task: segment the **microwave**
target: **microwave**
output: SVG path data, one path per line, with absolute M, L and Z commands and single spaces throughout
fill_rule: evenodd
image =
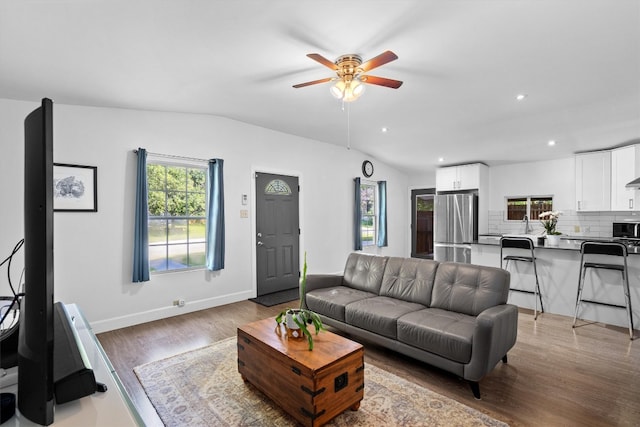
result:
M 630 238 L 640 238 L 640 222 L 613 222 L 613 228 L 612 235 L 613 237 Z

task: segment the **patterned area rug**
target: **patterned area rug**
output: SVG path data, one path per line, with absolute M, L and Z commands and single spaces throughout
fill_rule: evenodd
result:
M 236 338 L 232 337 L 203 348 L 137 367 L 134 371 L 163 422 L 167 426 L 293 426 L 297 423 L 269 399 L 248 383 L 244 383 L 237 369 L 237 355 Z M 507 425 L 469 407 L 410 382 L 370 364 L 366 364 L 364 398 L 358 411 L 347 411 L 332 420 L 327 426 L 503 426 Z

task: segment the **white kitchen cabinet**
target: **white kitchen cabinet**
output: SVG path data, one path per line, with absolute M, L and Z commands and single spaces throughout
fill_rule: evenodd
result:
M 611 208 L 611 151 L 599 151 L 588 153 L 578 154 L 575 156 L 576 190 L 576 210 L 580 212 L 589 211 L 609 211 Z
M 639 198 L 640 190 L 635 188 L 625 188 L 626 184 L 640 176 L 640 147 L 636 144 L 611 150 L 611 211 L 627 211 L 640 210 Z
M 436 191 L 451 191 L 457 189 L 457 184 L 458 178 L 457 167 L 447 167 L 443 168 L 436 169 Z
M 436 170 L 436 191 L 471 190 L 480 188 L 482 180 L 482 176 L 486 173 L 486 165 L 478 163 L 446 167 L 440 168 Z
M 489 169 L 487 165 L 480 163 L 474 163 L 456 166 L 443 167 L 436 170 L 436 192 L 445 192 L 474 190 L 478 196 L 478 234 L 484 234 L 488 232 L 489 192 Z

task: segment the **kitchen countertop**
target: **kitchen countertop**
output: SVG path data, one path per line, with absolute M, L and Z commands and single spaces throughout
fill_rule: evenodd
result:
M 574 318 L 577 287 L 580 277 L 579 263 L 581 259 L 580 246 L 586 240 L 613 241 L 613 237 L 592 239 L 584 236 L 563 235 L 558 246 L 541 246 L 537 244 L 537 235 L 532 235 L 534 244 L 538 279 L 545 312 L 557 314 Z M 597 272 L 598 280 L 590 276 L 587 295 L 595 300 L 616 304 L 623 304 L 625 299 L 622 291 L 619 272 Z M 500 235 L 481 235 L 478 240 L 472 242 L 470 259 L 472 264 L 503 268 L 500 255 Z M 581 311 L 580 318 L 587 321 L 593 321 L 628 328 L 626 310 L 613 307 L 590 304 Z M 633 304 L 634 329 L 640 326 L 640 290 L 640 247 L 632 247 L 627 249 L 629 254 L 628 260 L 630 291 Z M 511 274 L 511 289 L 533 290 L 536 282 L 535 277 L 536 270 L 530 265 L 524 263 L 509 267 Z M 535 308 L 533 295 L 517 292 L 510 292 L 508 301 L 512 304 L 531 309 Z M 591 260 L 605 260 L 604 256 L 595 256 Z
M 532 237 L 533 244 L 535 249 L 567 250 L 580 252 L 582 242 L 587 240 L 592 241 L 597 241 L 610 242 L 615 241 L 611 238 L 587 238 L 583 236 L 562 236 L 558 246 L 539 245 L 537 238 Z M 490 234 L 486 235 L 480 235 L 476 241 L 470 242 L 472 244 L 498 246 L 500 245 L 500 239 L 503 235 L 495 234 Z M 628 255 L 640 255 L 640 247 L 636 246 L 627 246 Z

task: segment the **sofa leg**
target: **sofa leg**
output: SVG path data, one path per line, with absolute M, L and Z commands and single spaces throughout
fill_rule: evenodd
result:
M 507 355 L 505 354 L 502 359 L 502 362 L 506 364 L 507 363 L 508 363 Z
M 469 381 L 469 384 L 473 393 L 475 398 L 479 400 L 481 399 L 480 392 L 479 383 L 475 381 Z

